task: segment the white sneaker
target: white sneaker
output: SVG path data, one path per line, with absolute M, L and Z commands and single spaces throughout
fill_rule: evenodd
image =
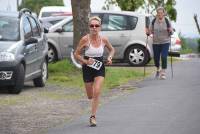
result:
M 165 80 L 166 78 L 166 74 L 165 73 L 161 73 L 160 78 L 161 80 Z

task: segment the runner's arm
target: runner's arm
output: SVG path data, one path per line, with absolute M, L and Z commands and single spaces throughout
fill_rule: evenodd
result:
M 114 56 L 115 50 L 109 41 L 107 37 L 106 39 L 104 36 L 103 40 L 105 44 L 105 47 L 109 50 L 109 54 L 107 58 L 108 64 L 112 64 L 112 57 Z

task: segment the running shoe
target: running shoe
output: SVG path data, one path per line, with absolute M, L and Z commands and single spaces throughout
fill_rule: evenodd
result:
M 166 78 L 166 74 L 165 73 L 161 73 L 160 78 L 161 80 L 165 80 Z
M 90 119 L 90 125 L 91 127 L 95 127 L 97 125 L 96 121 L 96 117 L 95 116 L 91 116 Z

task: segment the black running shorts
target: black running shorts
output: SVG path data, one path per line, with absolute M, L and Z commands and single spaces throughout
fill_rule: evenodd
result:
M 96 77 L 100 76 L 105 77 L 105 68 L 104 63 L 99 70 L 94 69 L 90 67 L 85 64 L 83 64 L 82 67 L 83 79 L 85 83 L 89 82 L 93 82 L 95 77 Z M 93 58 L 102 62 L 103 62 L 103 57 L 91 57 Z M 85 59 L 88 59 L 89 57 L 84 56 Z

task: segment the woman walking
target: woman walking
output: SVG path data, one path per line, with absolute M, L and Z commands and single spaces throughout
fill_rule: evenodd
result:
M 150 29 L 146 35 L 153 34 L 153 43 L 154 61 L 155 65 L 157 69 L 156 73 L 156 77 L 162 79 L 166 79 L 166 75 L 165 71 L 167 68 L 167 60 L 168 52 L 171 40 L 170 34 L 172 33 L 172 29 L 171 24 L 167 18 L 165 16 L 165 11 L 163 7 L 160 7 L 156 9 L 157 13 L 157 14 L 155 19 L 153 20 L 151 26 L 150 24 Z M 161 58 L 162 63 L 161 67 L 161 71 L 160 68 L 160 56 Z

